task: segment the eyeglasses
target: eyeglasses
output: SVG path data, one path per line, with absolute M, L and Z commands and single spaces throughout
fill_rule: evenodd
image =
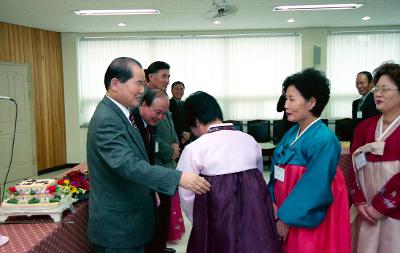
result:
M 394 88 L 390 88 L 384 87 L 375 86 L 370 90 L 375 94 L 380 91 L 383 94 L 387 93 L 389 91 L 394 90 L 398 90 Z

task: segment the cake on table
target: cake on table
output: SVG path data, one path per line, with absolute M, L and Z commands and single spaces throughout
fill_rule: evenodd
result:
M 7 196 L 1 204 L 0 209 L 0 222 L 4 222 L 10 216 L 21 216 L 44 215 L 49 215 L 55 223 L 61 221 L 63 211 L 71 208 L 73 203 L 79 200 L 87 199 L 89 191 L 89 180 L 87 172 L 84 172 L 80 171 L 69 171 L 61 176 L 59 179 L 27 179 L 13 186 L 8 188 L 7 193 L 8 192 Z
M 8 198 L 3 201 L 2 207 L 7 208 L 18 208 L 33 207 L 31 208 L 40 207 L 57 207 L 65 196 L 65 194 L 62 187 L 60 187 L 55 179 L 27 179 L 13 186 L 8 189 L 9 194 Z

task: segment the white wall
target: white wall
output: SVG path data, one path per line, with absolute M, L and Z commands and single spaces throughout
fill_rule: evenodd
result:
M 75 33 L 62 33 L 61 37 L 62 41 L 63 70 L 64 80 L 65 111 L 66 141 L 67 163 L 78 163 L 86 161 L 86 138 L 87 128 L 81 128 L 79 124 L 79 99 L 78 80 L 77 49 L 79 35 Z
M 83 36 L 112 36 L 118 35 L 149 36 L 187 35 L 198 34 L 224 34 L 281 33 L 296 32 L 300 33 L 302 48 L 302 68 L 313 67 L 325 72 L 327 68 L 327 33 L 330 31 L 359 31 L 394 30 L 399 30 L 400 26 L 392 26 L 388 27 L 364 27 L 342 28 L 312 28 L 277 30 L 257 30 L 223 31 L 176 32 L 143 33 L 123 33 L 117 34 L 113 33 L 99 34 L 90 34 L 62 33 L 62 44 L 64 83 L 66 125 L 67 153 L 67 163 L 78 163 L 86 160 L 86 139 L 87 127 L 79 127 L 79 95 L 78 84 L 77 47 L 79 38 Z M 321 64 L 317 65 L 313 65 L 313 50 L 314 46 L 321 47 Z

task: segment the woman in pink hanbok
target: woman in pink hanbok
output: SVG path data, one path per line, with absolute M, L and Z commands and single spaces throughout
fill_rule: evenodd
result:
M 383 115 L 375 116 L 360 123 L 355 130 L 351 151 L 353 160 L 351 173 L 352 177 L 351 194 L 353 202 L 357 210 L 357 216 L 352 225 L 353 233 L 353 253 L 400 253 L 400 65 L 388 62 L 381 65 L 374 72 L 374 86 L 373 90 L 376 107 Z
M 347 192 L 344 178 L 341 170 L 338 165 L 341 150 L 339 142 L 334 134 L 319 118 L 329 99 L 329 80 L 320 72 L 314 69 L 307 69 L 288 77 L 284 82 L 283 87 L 286 95 L 285 110 L 288 120 L 297 123 L 284 136 L 274 151 L 272 162 L 269 186 L 277 210 L 276 214 L 277 218 L 276 225 L 285 253 L 351 253 L 350 223 Z
M 177 193 L 171 198 L 171 202 L 170 221 L 168 235 L 168 242 L 176 242 L 180 240 L 181 240 L 182 236 L 185 232 L 185 227 L 181 209 L 180 205 L 179 192 L 175 192 Z

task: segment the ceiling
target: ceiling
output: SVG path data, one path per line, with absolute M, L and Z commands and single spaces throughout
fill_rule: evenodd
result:
M 210 0 L 70 0 L 0 0 L 0 21 L 25 26 L 33 27 L 51 31 L 87 33 L 110 32 L 165 31 L 187 31 L 220 30 L 263 29 L 276 29 L 310 27 L 334 27 L 400 25 L 400 20 L 399 16 L 400 0 L 349 0 L 349 2 L 340 0 L 228 0 L 228 4 L 235 4 L 239 10 L 234 14 L 220 18 L 221 24 L 216 25 L 208 18 L 217 11 Z M 356 10 L 277 12 L 272 12 L 272 8 L 279 5 L 300 4 L 319 4 L 321 3 L 363 3 L 364 6 Z M 155 8 L 160 10 L 161 14 L 157 15 L 123 16 L 78 16 L 73 13 L 74 10 L 83 9 L 131 9 L 134 8 Z M 365 21 L 360 19 L 365 16 L 370 16 L 371 20 Z M 121 22 L 127 23 L 125 27 L 116 26 Z M 286 22 L 290 18 L 296 19 L 293 23 Z

